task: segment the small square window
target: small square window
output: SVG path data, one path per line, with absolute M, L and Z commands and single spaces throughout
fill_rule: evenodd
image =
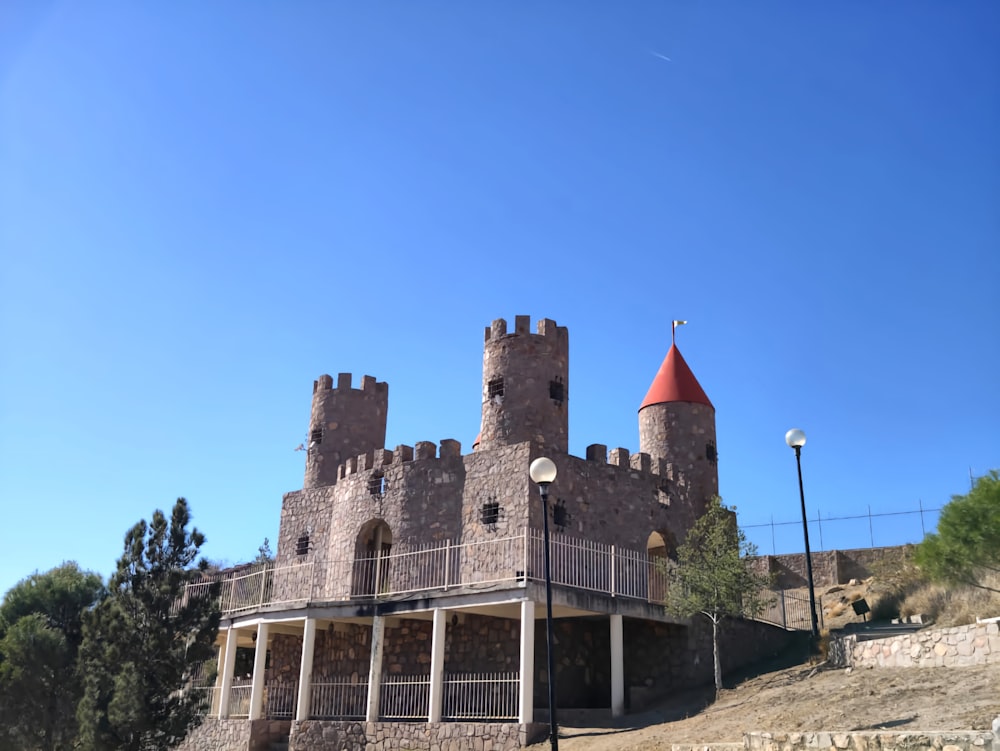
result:
M 561 498 L 552 508 L 552 520 L 555 525 L 561 528 L 565 528 L 569 522 L 569 515 L 564 502 Z
M 549 394 L 550 398 L 561 406 L 565 400 L 565 386 L 561 378 L 558 378 L 550 382 L 549 387 Z
M 503 515 L 503 510 L 499 503 L 495 501 L 490 501 L 483 504 L 481 510 L 481 520 L 482 524 L 492 531 L 495 530 L 496 526 Z
M 503 378 L 493 378 L 488 383 L 487 392 L 488 398 L 500 397 L 504 397 L 504 382 Z
M 296 554 L 301 556 L 309 553 L 311 548 L 310 545 L 310 538 L 308 534 L 304 534 L 299 537 L 296 544 Z
M 368 491 L 371 496 L 382 496 L 384 493 L 386 488 L 386 484 L 384 476 L 380 474 L 375 474 L 368 481 Z
M 322 437 L 323 433 L 322 429 L 313 429 L 310 434 L 310 445 L 318 445 L 322 443 Z

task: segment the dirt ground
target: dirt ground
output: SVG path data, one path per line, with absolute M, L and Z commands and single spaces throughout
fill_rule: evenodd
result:
M 796 655 L 726 679 L 726 689 L 713 701 L 713 689 L 699 689 L 672 697 L 653 709 L 613 721 L 594 715 L 560 723 L 560 747 L 565 751 L 669 751 L 670 745 L 741 741 L 744 732 L 836 731 L 894 729 L 911 731 L 990 730 L 993 719 L 1000 714 L 1000 664 L 959 668 L 907 668 L 847 669 L 811 664 L 796 664 Z M 838 629 L 861 619 L 848 604 L 867 594 L 867 581 L 825 589 L 818 598 L 826 628 Z
M 561 727 L 560 747 L 567 751 L 659 751 L 677 743 L 741 742 L 744 731 L 835 731 L 892 728 L 920 731 L 990 729 L 993 718 L 1000 716 L 1000 665 L 959 668 L 831 669 L 802 665 L 769 672 L 746 680 L 722 692 L 717 701 L 711 703 L 711 692 L 700 691 L 674 698 L 649 711 L 595 727 Z

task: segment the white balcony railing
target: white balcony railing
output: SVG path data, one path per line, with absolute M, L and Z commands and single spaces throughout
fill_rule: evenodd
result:
M 477 590 L 521 586 L 526 580 L 541 581 L 544 576 L 544 545 L 542 532 L 527 528 L 521 534 L 459 544 L 448 542 L 431 544 L 394 546 L 391 553 L 372 557 L 338 560 L 319 559 L 301 564 L 256 567 L 236 574 L 223 574 L 188 585 L 184 598 L 208 595 L 213 584 L 218 581 L 220 607 L 226 616 L 270 605 L 289 605 L 317 601 L 335 601 L 356 598 L 403 598 L 413 594 L 462 588 Z M 551 534 L 551 575 L 553 584 L 655 603 L 664 602 L 667 590 L 667 574 L 649 553 L 560 534 Z
M 471 719 L 492 720 L 510 720 L 518 718 L 518 696 L 519 676 L 517 672 L 473 674 L 445 674 L 443 684 L 443 697 L 442 718 L 452 720 L 467 720 Z

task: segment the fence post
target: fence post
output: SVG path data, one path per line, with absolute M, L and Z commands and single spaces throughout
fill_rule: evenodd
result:
M 613 598 L 615 596 L 616 588 L 616 569 L 615 565 L 616 551 L 616 546 L 612 543 L 610 550 L 610 593 Z
M 264 568 L 260 572 L 261 575 L 260 588 L 259 606 L 262 606 L 264 601 L 265 596 L 266 584 L 267 564 L 264 564 Z
M 450 564 L 451 550 L 450 539 L 447 539 L 445 545 L 445 567 L 444 586 L 444 590 L 447 590 L 449 586 Z
M 788 629 L 788 622 L 786 610 L 785 595 L 784 589 L 779 592 L 781 606 L 782 620 L 782 624 L 784 628 Z
M 523 567 L 522 574 L 525 586 L 527 585 L 528 577 L 529 545 L 529 527 L 525 526 L 523 533 Z

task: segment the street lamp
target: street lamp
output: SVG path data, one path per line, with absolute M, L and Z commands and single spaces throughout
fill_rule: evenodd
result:
M 546 629 L 550 735 L 550 744 L 552 751 L 558 751 L 558 733 L 556 713 L 556 678 L 554 669 L 552 603 L 550 565 L 548 510 L 548 487 L 556 479 L 557 469 L 555 464 L 550 458 L 540 457 L 532 462 L 529 468 L 530 479 L 538 485 L 543 507 L 544 572 L 546 591 Z M 532 679 L 522 675 L 521 680 Z
M 810 609 L 813 645 L 814 647 L 818 644 L 819 636 L 817 613 L 814 590 L 814 584 L 809 541 L 807 520 L 801 466 L 801 449 L 806 443 L 805 433 L 800 429 L 796 428 L 788 431 L 785 436 L 786 444 L 795 450 L 798 473 L 805 551 L 807 573 L 809 592 Z

